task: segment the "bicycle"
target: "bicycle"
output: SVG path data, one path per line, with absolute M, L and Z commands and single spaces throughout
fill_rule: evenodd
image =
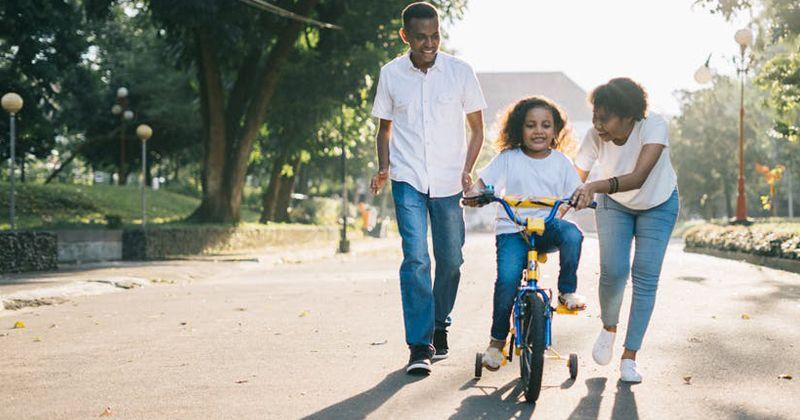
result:
M 547 358 L 565 360 L 562 356 L 552 348 L 552 317 L 554 312 L 561 314 L 577 314 L 577 309 L 571 310 L 561 304 L 553 308 L 552 290 L 539 288 L 540 270 L 538 265 L 546 262 L 548 256 L 535 250 L 535 237 L 544 234 L 546 224 L 554 218 L 561 205 L 570 205 L 570 200 L 545 197 L 533 197 L 497 196 L 490 184 L 479 195 L 462 199 L 464 205 L 479 207 L 495 202 L 499 203 L 513 222 L 524 229 L 521 232 L 529 246 L 527 268 L 523 270 L 522 279 L 513 307 L 513 325 L 506 360 L 511 363 L 514 354 L 520 358 L 520 370 L 521 380 L 525 387 L 524 395 L 527 402 L 534 403 L 540 395 L 544 360 L 546 350 L 553 354 Z M 521 220 L 511 208 L 548 208 L 552 208 L 546 218 L 528 218 Z M 572 352 L 567 359 L 567 365 L 571 379 L 576 379 L 578 372 L 578 355 Z M 476 354 L 475 367 L 475 379 L 481 378 L 483 367 L 483 352 Z M 589 207 L 596 208 L 594 201 Z

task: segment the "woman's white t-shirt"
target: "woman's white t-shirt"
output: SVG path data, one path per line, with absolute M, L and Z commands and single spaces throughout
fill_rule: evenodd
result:
M 669 158 L 668 122 L 659 115 L 650 113 L 645 119 L 636 122 L 626 142 L 621 146 L 601 140 L 596 129 L 592 128 L 588 131 L 581 144 L 575 158 L 575 164 L 579 169 L 589 172 L 596 162 L 601 179 L 625 175 L 633 172 L 642 147 L 646 144 L 660 144 L 665 146 L 658 161 L 640 189 L 611 194 L 610 197 L 622 205 L 635 210 L 646 210 L 662 204 L 670 197 L 677 185 L 677 177 Z
M 493 185 L 498 194 L 562 198 L 570 196 L 581 183 L 580 179 L 570 159 L 558 151 L 552 150 L 548 157 L 541 159 L 532 158 L 528 156 L 520 149 L 505 150 L 494 157 L 490 163 L 478 173 L 480 178 L 486 185 Z M 513 233 L 522 230 L 509 219 L 503 208 L 497 205 L 496 234 Z M 523 220 L 527 217 L 542 218 L 546 217 L 551 209 L 545 208 L 520 208 L 518 212 L 519 217 Z

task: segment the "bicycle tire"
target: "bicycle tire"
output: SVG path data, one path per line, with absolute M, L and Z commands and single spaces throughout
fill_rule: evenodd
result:
M 525 400 L 529 403 L 535 403 L 540 393 L 542 381 L 545 345 L 545 323 L 546 311 L 545 304 L 538 293 L 530 292 L 524 298 L 525 311 L 522 321 L 522 327 L 520 365 L 522 383 L 524 387 Z

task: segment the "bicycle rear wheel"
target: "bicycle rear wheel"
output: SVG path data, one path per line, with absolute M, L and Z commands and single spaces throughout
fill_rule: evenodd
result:
M 522 321 L 521 349 L 520 362 L 521 376 L 526 402 L 535 403 L 540 393 L 542 381 L 545 345 L 545 325 L 546 311 L 545 304 L 538 293 L 530 292 L 524 298 L 525 311 Z

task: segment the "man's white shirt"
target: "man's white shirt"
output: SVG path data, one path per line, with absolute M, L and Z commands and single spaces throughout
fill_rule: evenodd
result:
M 486 103 L 477 78 L 471 66 L 465 62 L 446 53 L 438 52 L 434 65 L 425 74 L 414 66 L 408 53 L 384 65 L 381 70 L 372 112 L 373 117 L 392 121 L 392 135 L 390 141 L 390 176 L 392 180 L 408 183 L 422 193 L 426 193 L 433 197 L 446 197 L 462 192 L 461 177 L 467 153 L 465 115 L 486 108 Z

